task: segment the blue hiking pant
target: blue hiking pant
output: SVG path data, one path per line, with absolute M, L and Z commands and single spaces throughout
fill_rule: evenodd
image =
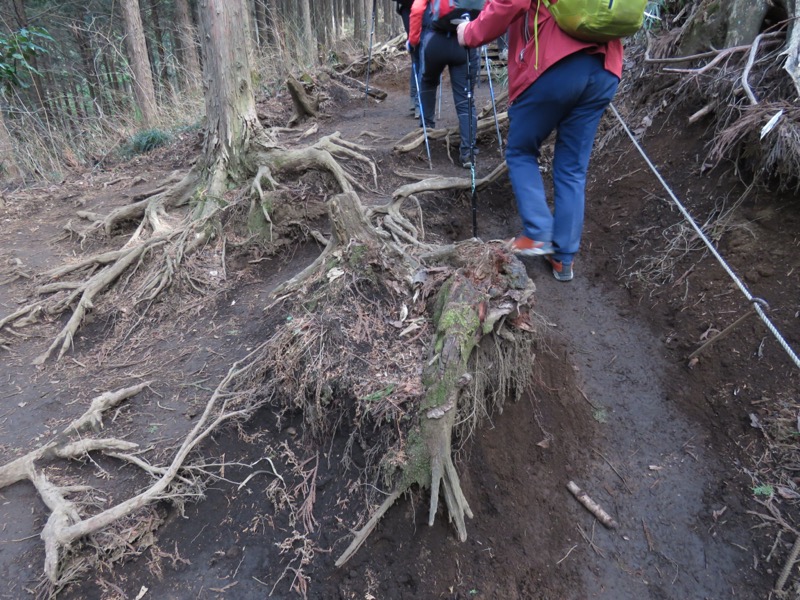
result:
M 554 259 L 570 264 L 579 248 L 584 216 L 586 176 L 591 152 L 600 118 L 616 92 L 619 79 L 603 67 L 604 56 L 581 51 L 566 57 L 548 69 L 513 102 L 508 112 L 510 122 L 506 154 L 509 175 L 523 226 L 523 234 L 536 241 L 552 242 L 555 250 Z M 557 132 L 553 159 L 554 211 L 552 215 L 547 203 L 543 179 L 539 170 L 540 146 L 555 128 Z
M 459 122 L 460 141 L 460 157 L 462 162 L 470 157 L 470 150 L 475 139 L 477 130 L 477 114 L 474 107 L 474 100 L 470 103 L 468 93 L 474 95 L 475 81 L 478 75 L 479 57 L 477 50 L 473 49 L 468 50 L 459 45 L 455 33 L 442 32 L 431 29 L 425 34 L 422 45 L 422 74 L 420 85 L 422 115 L 427 128 L 435 128 L 434 120 L 436 97 L 441 75 L 446 66 L 449 70 L 453 99 Z M 470 140 L 470 129 L 473 135 Z

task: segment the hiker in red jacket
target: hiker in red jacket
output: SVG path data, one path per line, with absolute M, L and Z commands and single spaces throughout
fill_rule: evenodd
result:
M 618 39 L 601 44 L 579 41 L 561 30 L 544 4 L 525 0 L 489 0 L 475 21 L 459 25 L 457 32 L 459 43 L 472 49 L 497 38 L 508 30 L 509 55 L 508 59 L 509 123 L 506 157 L 509 174 L 524 230 L 511 243 L 512 250 L 519 255 L 541 255 L 546 256 L 559 282 L 573 279 L 573 261 L 579 247 L 583 225 L 586 177 L 590 155 L 600 118 L 615 94 L 622 72 L 623 45 Z M 554 213 L 550 213 L 538 161 L 541 144 L 555 128 L 557 134 L 553 159 Z

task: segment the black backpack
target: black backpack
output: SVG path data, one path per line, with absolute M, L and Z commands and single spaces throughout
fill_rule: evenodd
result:
M 484 6 L 486 0 L 431 0 L 430 6 L 433 16 L 433 26 L 436 31 L 443 31 L 452 32 L 456 30 L 458 25 L 466 14 L 470 21 L 475 19 Z

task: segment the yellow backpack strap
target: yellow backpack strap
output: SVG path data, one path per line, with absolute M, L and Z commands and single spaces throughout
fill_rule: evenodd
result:
M 538 20 L 539 7 L 541 6 L 542 0 L 537 0 L 536 14 L 534 21 L 534 41 L 535 51 L 534 68 L 538 70 L 539 53 L 538 36 Z M 530 7 L 525 15 L 525 18 L 523 28 L 523 38 L 526 47 L 530 40 L 529 29 L 529 23 Z M 549 1 L 545 0 L 546 6 L 549 6 Z M 520 55 L 520 60 L 522 60 L 522 55 Z M 534 4 L 532 0 L 530 5 Z

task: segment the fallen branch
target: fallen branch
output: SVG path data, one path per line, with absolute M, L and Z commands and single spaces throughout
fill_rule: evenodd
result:
M 568 489 L 583 506 L 590 512 L 606 527 L 610 529 L 614 529 L 618 527 L 617 522 L 598 504 L 593 500 L 578 486 L 574 482 L 570 481 L 567 485 Z
M 793 568 L 798 556 L 800 553 L 800 535 L 796 539 L 785 564 L 775 585 L 774 591 L 778 594 L 782 593 L 785 584 Z

